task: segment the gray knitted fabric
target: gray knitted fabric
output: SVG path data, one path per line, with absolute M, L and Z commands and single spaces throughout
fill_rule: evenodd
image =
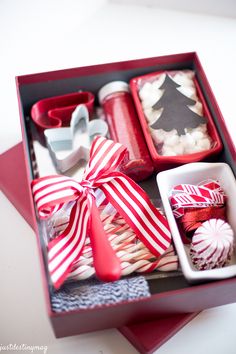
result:
M 116 304 L 125 301 L 145 298 L 150 296 L 150 293 L 147 281 L 143 276 L 137 276 L 135 277 L 122 279 L 111 283 L 103 283 L 93 279 L 88 280 L 77 283 L 70 283 L 66 284 L 58 291 L 51 294 L 51 300 L 52 310 L 55 312 L 60 312 L 81 309 L 93 308 L 97 306 L 112 304 Z

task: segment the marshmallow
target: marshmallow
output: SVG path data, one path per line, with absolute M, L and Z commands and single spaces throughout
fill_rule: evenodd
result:
M 206 137 L 206 138 L 201 139 L 198 141 L 197 142 L 197 146 L 199 149 L 199 151 L 202 151 L 210 149 L 211 145 L 211 143 L 210 139 Z
M 194 71 L 190 70 L 183 70 L 185 71 L 181 71 L 182 75 L 185 75 L 187 78 L 192 79 L 193 79 L 195 75 Z
M 145 116 L 149 124 L 150 123 L 152 122 L 152 115 L 153 111 L 151 107 L 147 107 L 149 108 L 145 108 L 144 111 Z
M 181 93 L 187 97 L 192 99 L 196 101 L 197 100 L 197 96 L 195 87 L 184 86 L 180 86 L 182 87 L 177 88 Z
M 185 147 L 185 148 L 189 149 L 190 147 L 190 149 L 195 145 L 195 141 L 193 137 L 192 138 L 191 134 L 187 133 L 188 134 L 182 135 L 180 137 L 180 141 Z
M 185 153 L 183 144 L 179 143 L 180 144 L 175 145 L 173 148 L 176 155 L 183 155 Z
M 162 155 L 165 156 L 175 156 L 177 155 L 175 151 L 171 148 L 167 146 L 163 146 L 162 151 Z
M 155 145 L 157 145 L 163 143 L 165 139 L 166 133 L 164 130 L 160 129 L 156 130 L 152 129 L 150 129 L 151 135 Z
M 198 130 L 193 130 L 190 134 L 193 139 L 197 142 L 199 140 L 203 139 L 204 137 L 204 133 Z
M 146 82 L 143 86 L 139 91 L 139 96 L 142 101 L 146 101 L 144 100 L 148 99 L 149 95 L 152 91 L 152 84 L 150 82 Z
M 179 136 L 177 134 L 174 134 L 167 136 L 165 140 L 165 144 L 169 146 L 177 146 L 175 145 L 179 144 Z
M 194 81 L 190 78 L 183 74 L 177 73 L 179 74 L 177 74 L 173 76 L 173 80 L 178 84 L 182 86 L 194 87 Z
M 199 125 L 196 129 L 203 132 L 203 133 L 207 133 L 207 125 L 206 124 L 203 124 Z
M 164 73 L 162 74 L 154 81 L 153 80 L 152 86 L 154 90 L 158 90 L 164 82 L 165 80 L 166 74 Z
M 148 98 L 146 99 L 142 102 L 142 106 L 144 109 L 149 108 L 151 108 L 160 98 L 162 94 L 162 93 L 159 89 L 160 93 L 160 94 L 153 90 L 150 90 L 150 92 Z
M 156 110 L 152 111 L 151 116 L 150 114 L 150 119 L 149 123 L 150 125 L 154 123 L 155 121 L 159 119 L 163 111 L 163 108 L 159 109 L 161 110 Z
M 191 106 L 189 106 L 189 110 L 190 109 L 194 112 L 201 116 L 203 116 L 203 108 L 201 102 L 197 101 L 195 105 Z

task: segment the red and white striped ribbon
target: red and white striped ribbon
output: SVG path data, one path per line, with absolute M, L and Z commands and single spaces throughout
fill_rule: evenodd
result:
M 170 202 L 172 206 L 175 217 L 178 218 L 184 215 L 184 208 L 190 208 L 214 206 L 224 205 L 226 197 L 220 185 L 217 181 L 211 180 L 209 181 L 203 181 L 198 185 L 186 184 L 182 184 L 174 186 L 171 192 Z
M 145 245 L 154 255 L 159 256 L 164 253 L 169 246 L 171 241 L 171 236 L 166 218 L 153 206 L 145 192 L 133 181 L 128 177 L 117 170 L 126 154 L 127 150 L 124 146 L 102 137 L 97 137 L 93 142 L 90 153 L 90 159 L 81 182 L 78 182 L 68 177 L 59 175 L 44 177 L 37 179 L 32 182 L 32 187 L 33 195 L 38 211 L 40 218 L 47 218 L 53 214 L 58 210 L 66 203 L 74 201 L 74 205 L 71 211 L 69 223 L 67 227 L 59 237 L 49 242 L 48 247 L 49 272 L 51 276 L 52 282 L 55 288 L 59 288 L 66 278 L 72 267 L 74 262 L 80 257 L 85 241 L 86 235 L 89 235 L 89 221 L 92 216 L 90 211 L 96 197 L 94 191 L 98 188 L 104 193 L 107 199 L 115 208 L 135 232 L 136 234 Z

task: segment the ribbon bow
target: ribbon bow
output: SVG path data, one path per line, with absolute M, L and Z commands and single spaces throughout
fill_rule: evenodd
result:
M 156 209 L 150 201 L 147 195 L 135 182 L 125 175 L 117 170 L 128 150 L 120 144 L 102 137 L 98 137 L 94 139 L 91 147 L 89 163 L 84 173 L 82 181 L 78 182 L 66 176 L 56 175 L 44 177 L 37 179 L 32 182 L 32 190 L 34 199 L 38 212 L 40 218 L 44 219 L 49 217 L 57 211 L 66 203 L 74 201 L 70 216 L 69 224 L 62 234 L 48 244 L 48 253 L 49 271 L 54 287 L 59 288 L 69 273 L 74 263 L 80 256 L 87 235 L 94 239 L 94 233 L 99 233 L 96 238 L 102 241 L 100 233 L 104 230 L 94 224 L 93 219 L 97 220 L 98 212 L 95 193 L 96 189 L 100 189 L 105 195 L 107 199 L 121 215 L 134 231 L 138 237 L 155 256 L 160 256 L 170 246 L 171 236 L 166 218 Z M 105 255 L 101 254 L 103 251 L 100 246 L 100 261 L 103 256 L 103 263 L 106 263 Z

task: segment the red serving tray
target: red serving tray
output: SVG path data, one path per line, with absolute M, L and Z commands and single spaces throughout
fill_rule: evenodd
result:
M 179 165 L 188 163 L 192 162 L 203 161 L 210 156 L 218 154 L 222 149 L 222 143 L 208 108 L 207 105 L 196 78 L 193 79 L 199 99 L 203 107 L 204 116 L 206 117 L 208 122 L 207 124 L 208 132 L 212 139 L 214 145 L 211 149 L 195 153 L 185 155 L 173 156 L 163 156 L 158 154 L 152 138 L 149 131 L 148 125 L 141 103 L 138 92 L 140 87 L 140 82 L 146 82 L 150 81 L 158 75 L 164 72 L 162 71 L 160 72 L 155 72 L 140 76 L 132 78 L 130 82 L 130 86 L 134 101 L 138 117 L 142 126 L 148 148 L 154 163 L 157 171 L 175 167 Z M 172 72 L 167 70 L 166 73 Z
M 0 157 L 0 186 L 4 193 L 33 229 L 32 212 L 29 191 L 27 184 L 26 172 L 23 148 L 22 143 L 19 143 L 4 153 Z M 140 353 L 147 354 L 151 353 L 157 349 L 175 334 L 198 314 L 198 312 L 187 314 L 182 314 L 147 322 L 122 327 L 118 329 L 136 348 Z M 16 170 L 17 172 L 17 179 L 16 176 Z

